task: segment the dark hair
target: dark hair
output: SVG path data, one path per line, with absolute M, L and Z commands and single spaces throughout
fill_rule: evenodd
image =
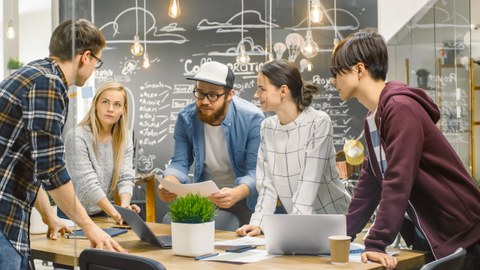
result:
M 260 70 L 261 73 L 269 79 L 272 84 L 279 88 L 283 85 L 287 85 L 290 90 L 292 97 L 296 104 L 298 109 L 302 111 L 312 103 L 314 93 L 318 92 L 319 88 L 312 84 L 308 83 L 304 84 L 299 70 L 294 63 L 286 60 L 281 59 L 277 59 L 271 61 L 264 64 Z
M 384 39 L 374 28 L 367 28 L 351 34 L 341 41 L 339 43 L 334 49 L 331 60 L 331 65 L 337 69 L 340 73 L 344 73 L 353 66 L 360 62 L 364 64 L 374 80 L 386 80 L 386 76 L 388 69 L 388 53 L 386 44 Z
M 107 45 L 104 37 L 100 30 L 95 25 L 89 21 L 84 19 L 78 19 L 74 21 L 70 20 L 65 21 L 56 28 L 52 34 L 50 41 L 49 50 L 50 56 L 58 57 L 62 61 L 72 60 L 75 56 L 77 54 L 83 53 L 84 51 L 89 50 L 94 54 L 98 54 Z M 72 46 L 74 46 L 74 53 L 72 56 Z M 74 27 L 74 33 L 72 33 L 72 27 Z

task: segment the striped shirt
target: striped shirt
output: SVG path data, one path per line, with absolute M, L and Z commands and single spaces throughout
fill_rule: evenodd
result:
M 29 223 L 31 208 L 34 203 L 38 189 L 42 185 L 47 190 L 53 189 L 69 181 L 70 177 L 66 170 L 64 160 L 64 147 L 61 135 L 68 111 L 67 83 L 64 75 L 56 63 L 50 59 L 46 58 L 29 63 L 0 83 L 0 211 L 0 228 L 6 237 L 20 254 L 25 255 L 29 254 Z
M 333 129 L 330 117 L 326 113 L 307 107 L 293 122 L 286 125 L 281 125 L 277 116 L 273 116 L 264 120 L 261 129 L 261 140 L 257 162 L 257 178 L 256 183 L 259 195 L 255 211 L 251 219 L 250 224 L 262 227 L 264 214 L 274 214 L 278 197 L 289 214 L 345 214 L 351 198 L 346 191 L 344 185 L 339 179 L 339 174 L 336 168 L 335 153 L 333 142 Z

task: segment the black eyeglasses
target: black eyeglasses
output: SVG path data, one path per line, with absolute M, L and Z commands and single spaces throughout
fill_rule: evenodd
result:
M 103 61 L 92 53 L 90 51 L 90 55 L 97 60 L 96 61 L 95 67 L 96 69 L 100 68 L 103 64 Z M 85 51 L 81 53 L 79 53 L 79 55 L 83 55 L 85 52 Z
M 197 99 L 202 100 L 206 97 L 211 102 L 217 101 L 219 97 L 225 95 L 225 92 L 221 94 L 216 94 L 210 93 L 206 94 L 195 89 L 193 92 L 194 95 Z
M 101 67 L 103 65 L 103 61 L 92 53 L 89 54 L 98 61 L 96 62 L 95 67 L 97 69 Z

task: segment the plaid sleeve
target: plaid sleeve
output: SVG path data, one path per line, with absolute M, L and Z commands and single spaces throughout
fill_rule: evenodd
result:
M 25 123 L 25 128 L 32 145 L 31 152 L 31 156 L 34 161 L 34 177 L 42 182 L 46 190 L 51 190 L 69 181 L 70 177 L 65 168 L 64 155 L 64 144 L 61 135 L 66 118 L 68 106 L 67 90 L 62 82 L 55 76 L 45 76 L 36 81 L 23 99 L 23 120 Z

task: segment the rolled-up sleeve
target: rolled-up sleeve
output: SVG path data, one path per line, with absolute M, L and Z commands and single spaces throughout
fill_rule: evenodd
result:
M 172 175 L 179 179 L 181 183 L 186 183 L 190 182 L 188 175 L 189 168 L 193 162 L 193 151 L 192 144 L 189 139 L 187 132 L 189 132 L 186 122 L 183 116 L 180 114 L 175 124 L 174 135 L 174 151 L 171 162 L 167 169 L 165 170 L 164 175 Z

